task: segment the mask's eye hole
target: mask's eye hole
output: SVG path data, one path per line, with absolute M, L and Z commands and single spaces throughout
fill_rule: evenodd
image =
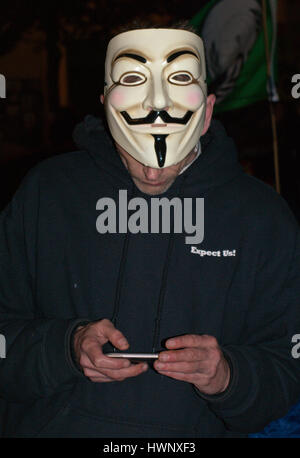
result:
M 134 86 L 142 84 L 146 81 L 146 76 L 141 73 L 135 72 L 130 72 L 123 74 L 120 79 L 119 82 L 121 85 L 130 86 Z
M 178 85 L 187 85 L 192 83 L 193 79 L 192 75 L 188 72 L 184 71 L 177 71 L 179 72 L 175 72 L 170 75 L 169 74 L 168 80 L 170 83 Z

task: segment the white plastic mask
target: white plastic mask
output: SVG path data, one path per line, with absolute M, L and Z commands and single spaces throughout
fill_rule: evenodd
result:
M 205 117 L 207 91 L 205 82 L 206 76 L 204 50 L 201 38 L 192 32 L 179 29 L 139 29 L 122 33 L 114 37 L 109 43 L 106 55 L 104 101 L 108 124 L 114 140 L 140 163 L 153 168 L 167 167 L 176 164 L 186 157 L 197 144 L 202 133 Z

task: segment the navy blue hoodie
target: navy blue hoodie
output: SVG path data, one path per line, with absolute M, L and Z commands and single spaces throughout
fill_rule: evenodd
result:
M 185 234 L 119 233 L 100 234 L 95 226 L 99 212 L 95 205 L 102 196 L 118 200 L 119 190 L 126 190 L 129 197 L 151 198 L 137 189 L 99 120 L 89 116 L 75 130 L 74 137 L 80 150 L 48 159 L 32 169 L 1 216 L 0 223 L 0 333 L 6 337 L 7 355 L 0 362 L 0 404 L 3 437 L 219 437 L 242 436 L 261 430 L 267 423 L 285 414 L 300 397 L 300 380 L 299 361 L 292 356 L 292 337 L 300 332 L 300 283 L 299 228 L 284 200 L 270 187 L 245 174 L 239 165 L 234 145 L 220 124 L 215 121 L 202 140 L 202 155 L 179 177 L 162 197 L 204 198 L 204 239 L 200 245 L 185 244 Z M 141 375 L 121 382 L 93 383 L 78 370 L 72 359 L 70 336 L 78 324 L 85 320 L 97 320 L 110 318 L 129 340 L 130 351 L 145 352 L 163 348 L 164 339 L 181 334 L 208 334 L 216 337 L 231 367 L 231 380 L 227 391 L 213 396 L 202 395 L 191 384 L 160 375 L 151 368 Z

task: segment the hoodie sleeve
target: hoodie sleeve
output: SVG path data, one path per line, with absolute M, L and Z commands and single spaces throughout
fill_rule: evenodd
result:
M 0 358 L 0 397 L 10 401 L 25 402 L 50 395 L 57 391 L 63 391 L 71 388 L 80 375 L 73 363 L 70 352 L 70 337 L 73 330 L 83 319 L 46 319 L 40 310 L 35 297 L 35 249 L 37 245 L 38 231 L 39 188 L 37 176 L 27 177 L 11 202 L 0 215 L 0 333 L 6 345 L 6 351 L 5 358 Z
M 269 240 L 264 242 L 260 266 L 257 270 L 255 288 L 243 329 L 241 344 L 224 344 L 222 348 L 226 357 L 230 362 L 231 370 L 231 379 L 229 387 L 223 393 L 213 396 L 208 396 L 198 393 L 208 404 L 218 417 L 222 418 L 227 428 L 236 432 L 251 433 L 260 431 L 270 422 L 284 416 L 288 411 L 300 398 L 300 363 L 296 353 L 293 349 L 294 343 L 293 337 L 300 333 L 300 237 L 298 224 L 291 217 L 287 218 L 276 210 L 273 215 L 272 227 L 268 227 L 264 234 L 268 234 Z M 261 236 L 256 234 L 257 244 Z

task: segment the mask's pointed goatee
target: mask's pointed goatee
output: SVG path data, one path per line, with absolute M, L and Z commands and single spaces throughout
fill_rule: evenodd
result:
M 155 148 L 158 164 L 160 168 L 164 166 L 166 155 L 166 143 L 165 138 L 166 140 L 167 135 L 157 135 L 153 134 L 153 135 L 155 142 Z

